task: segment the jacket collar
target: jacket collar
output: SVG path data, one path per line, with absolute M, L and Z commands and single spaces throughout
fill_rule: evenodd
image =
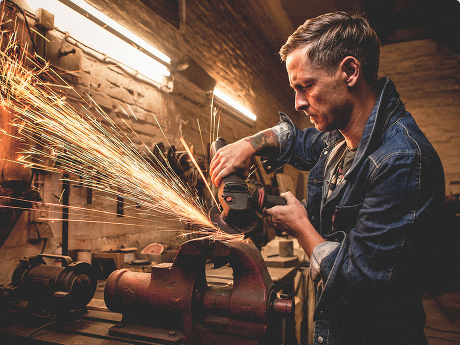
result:
M 345 177 L 347 180 L 356 173 L 355 167 L 360 165 L 362 160 L 380 144 L 382 134 L 401 116 L 406 112 L 394 112 L 398 107 L 403 105 L 400 101 L 399 95 L 392 81 L 387 78 L 382 78 L 376 82 L 375 88 L 378 90 L 379 95 L 376 103 L 366 123 L 353 163 Z M 339 141 L 344 140 L 342 135 L 337 129 L 325 134 L 324 139 L 329 146 L 334 145 Z

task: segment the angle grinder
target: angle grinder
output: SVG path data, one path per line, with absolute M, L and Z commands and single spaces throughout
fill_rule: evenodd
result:
M 257 188 L 254 192 L 250 193 L 247 184 L 244 179 L 236 174 L 224 178 L 218 189 L 218 202 L 220 203 L 221 209 L 215 204 L 209 211 L 209 216 L 212 222 L 218 226 L 223 231 L 230 234 L 245 234 L 247 238 L 256 228 L 260 219 L 255 212 L 261 212 L 265 208 L 269 208 L 278 205 L 286 205 L 286 200 L 279 196 L 267 195 L 264 188 Z M 211 144 L 211 153 L 213 157 L 219 149 L 227 144 L 225 140 L 219 137 Z

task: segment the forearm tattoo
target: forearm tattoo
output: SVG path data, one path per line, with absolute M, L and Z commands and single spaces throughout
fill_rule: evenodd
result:
M 277 135 L 271 130 L 266 130 L 256 134 L 252 136 L 245 139 L 250 142 L 252 146 L 260 156 L 267 157 L 273 157 L 279 154 L 279 143 Z

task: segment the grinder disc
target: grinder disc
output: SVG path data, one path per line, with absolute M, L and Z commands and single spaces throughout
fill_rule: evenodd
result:
M 221 213 L 218 207 L 215 204 L 209 211 L 209 217 L 212 222 L 220 229 L 225 232 L 229 234 L 245 234 L 246 237 L 249 237 L 251 232 L 255 230 L 258 224 L 257 219 L 259 219 L 255 216 L 252 217 L 248 214 L 243 215 L 234 221 L 231 221 L 222 217 Z

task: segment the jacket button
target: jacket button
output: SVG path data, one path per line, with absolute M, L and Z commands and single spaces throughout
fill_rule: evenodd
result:
M 315 216 L 311 216 L 311 218 L 313 221 L 317 218 Z
M 322 344 L 324 340 L 322 336 L 319 336 L 317 339 L 318 343 Z

